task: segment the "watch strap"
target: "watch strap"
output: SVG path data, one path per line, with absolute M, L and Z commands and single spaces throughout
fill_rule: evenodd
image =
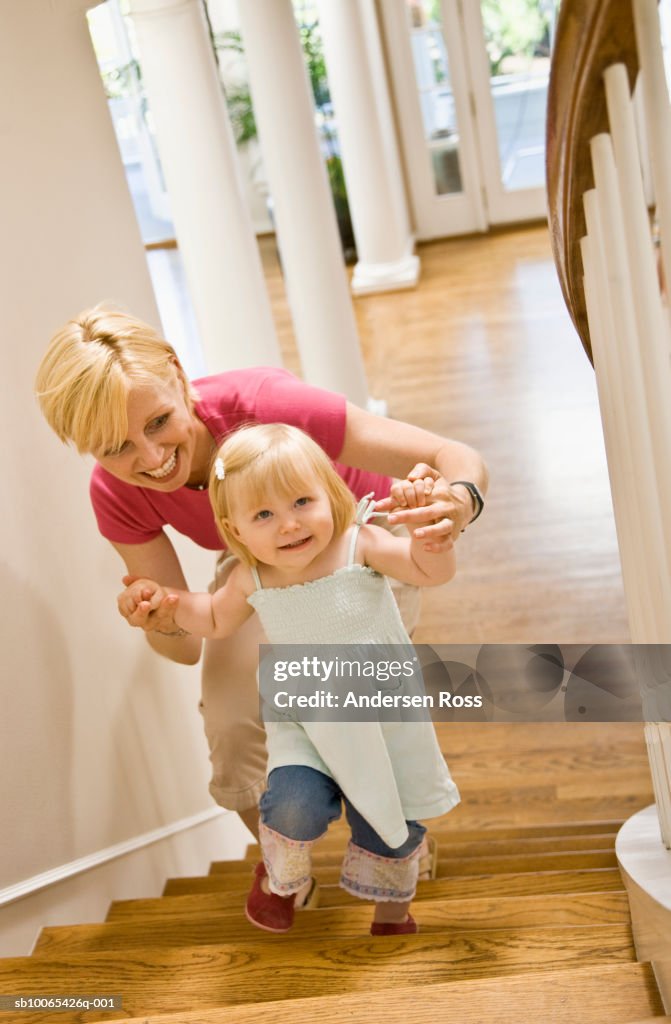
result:
M 474 522 L 480 515 L 484 508 L 484 499 L 478 487 L 472 481 L 458 480 L 450 482 L 450 486 L 458 485 L 462 485 L 468 490 L 472 497 L 475 510 L 469 524 Z

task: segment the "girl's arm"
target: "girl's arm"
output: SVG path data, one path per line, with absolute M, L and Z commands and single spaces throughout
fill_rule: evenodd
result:
M 425 550 L 424 542 L 413 537 L 397 537 L 380 527 L 368 524 L 361 527 L 357 547 L 358 556 L 364 563 L 380 573 L 397 579 L 401 582 L 424 587 L 435 586 L 448 582 L 456 573 L 456 560 L 454 546 L 450 541 L 442 541 L 442 552 L 438 554 Z
M 219 639 L 227 637 L 236 631 L 253 613 L 253 608 L 247 603 L 247 598 L 253 589 L 248 580 L 249 570 L 238 564 L 231 572 L 225 584 L 213 594 L 184 591 L 171 591 L 167 600 L 174 608 L 174 617 L 178 626 L 188 632 L 204 638 Z
M 144 630 L 149 644 L 157 653 L 178 663 L 193 664 L 198 662 L 201 652 L 201 639 L 193 635 L 184 635 L 175 622 L 172 607 L 168 605 L 167 598 L 155 609 L 148 603 L 125 617 L 129 625 Z M 187 589 L 187 583 L 175 549 L 166 534 L 160 534 L 157 538 L 144 544 L 112 544 L 125 562 L 127 573 L 123 581 L 127 586 L 140 577 L 162 581 L 166 589 Z

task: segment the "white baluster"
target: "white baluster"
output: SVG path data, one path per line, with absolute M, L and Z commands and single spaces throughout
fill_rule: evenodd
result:
M 646 398 L 640 356 L 640 341 L 631 290 L 631 276 L 616 168 L 610 137 L 604 133 L 591 140 L 592 159 L 603 237 L 603 249 L 609 285 L 609 299 L 613 312 L 613 339 L 616 355 L 612 364 L 620 382 L 620 414 L 624 419 L 626 435 L 631 450 L 630 477 L 628 484 L 635 513 L 633 525 L 636 546 L 639 553 L 639 570 L 650 594 L 649 609 L 641 634 L 631 637 L 637 643 L 663 643 L 671 640 L 671 583 L 666 552 L 665 525 L 660 516 L 660 504 L 646 408 Z
M 666 281 L 671 283 L 671 107 L 669 103 L 661 41 L 661 30 L 657 0 L 634 0 L 632 6 L 635 28 L 648 140 L 662 244 L 662 261 Z
M 649 596 L 641 585 L 642 580 L 636 555 L 635 510 L 632 506 L 630 489 L 628 483 L 632 475 L 632 458 L 621 414 L 624 392 L 621 376 L 616 366 L 609 365 L 615 360 L 616 354 L 610 340 L 613 336 L 612 308 L 609 293 L 596 192 L 592 189 L 583 195 L 588 235 L 581 240 L 581 250 L 584 272 L 584 287 L 592 350 L 608 467 L 630 630 L 632 636 L 641 635 L 644 624 L 651 612 Z
M 671 340 L 668 321 L 662 307 L 658 278 L 640 167 L 640 158 L 632 103 L 625 65 L 620 64 L 609 67 L 604 76 L 611 133 L 620 189 L 621 203 L 631 279 L 631 285 L 639 342 L 638 353 L 642 369 L 645 395 L 645 409 L 649 424 L 649 440 L 652 450 L 660 504 L 659 516 L 662 523 L 671 523 L 671 384 Z M 671 577 L 671 542 L 665 530 L 667 570 Z

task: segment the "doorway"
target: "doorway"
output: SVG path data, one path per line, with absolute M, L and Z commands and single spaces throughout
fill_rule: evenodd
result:
M 544 158 L 545 154 L 545 112 L 551 50 L 559 0 L 400 0 L 380 5 L 407 177 L 418 240 L 487 230 L 492 225 L 544 218 L 546 214 Z

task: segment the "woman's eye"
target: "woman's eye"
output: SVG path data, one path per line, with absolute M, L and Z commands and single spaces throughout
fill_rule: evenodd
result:
M 155 418 L 155 419 L 150 422 L 148 426 L 148 430 L 153 431 L 161 429 L 165 424 L 169 418 L 169 414 L 167 413 Z
M 117 457 L 121 455 L 126 449 L 128 445 L 128 442 L 124 442 L 117 448 L 108 450 L 104 452 L 105 457 Z

